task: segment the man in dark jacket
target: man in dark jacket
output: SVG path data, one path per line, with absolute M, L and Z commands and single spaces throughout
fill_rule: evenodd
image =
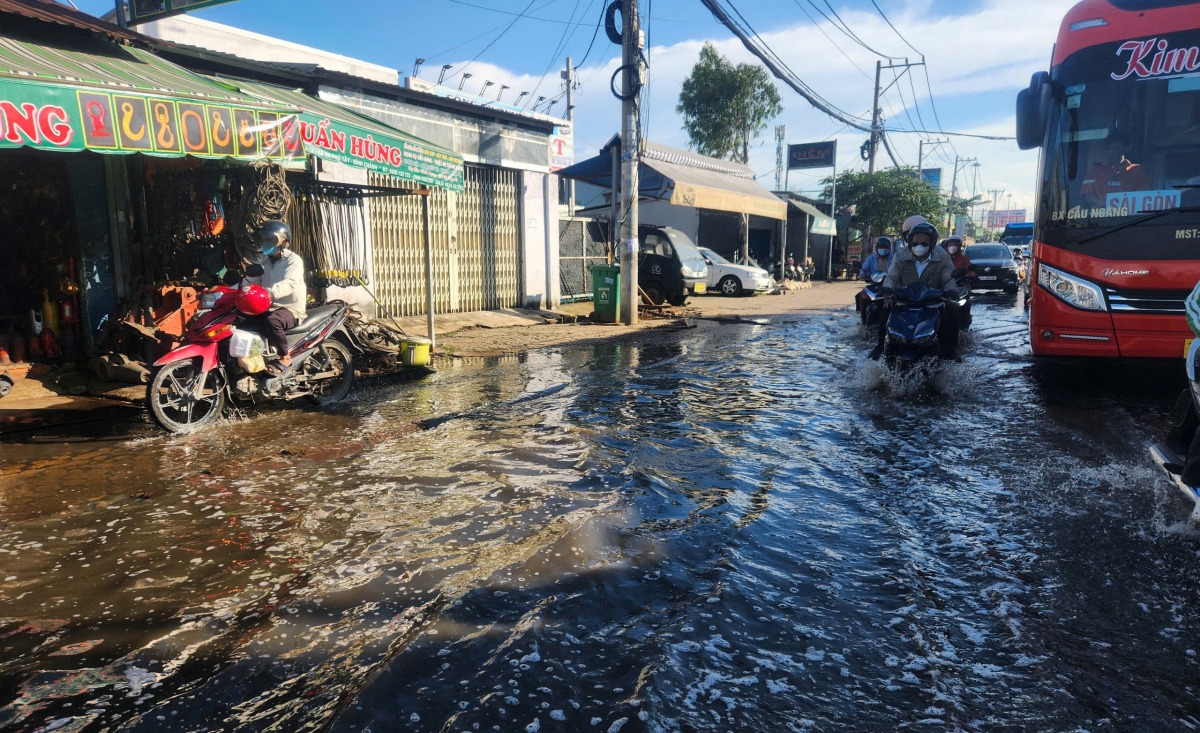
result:
M 888 291 L 907 287 L 917 282 L 923 283 L 928 287 L 938 289 L 951 296 L 956 295 L 958 291 L 957 283 L 953 276 L 953 263 L 949 253 L 936 246 L 939 239 L 937 229 L 929 223 L 919 223 L 908 232 L 907 239 L 909 247 L 893 256 L 891 264 L 883 285 Z M 939 335 L 943 358 L 953 358 L 957 357 L 958 330 L 952 318 L 944 316 L 941 320 Z M 886 324 L 891 311 L 890 301 L 881 312 L 878 344 L 870 354 L 870 359 L 878 359 L 882 355 L 887 334 Z

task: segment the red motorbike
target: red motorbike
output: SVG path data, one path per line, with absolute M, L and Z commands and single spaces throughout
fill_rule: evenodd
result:
M 185 433 L 209 425 L 220 416 L 227 402 L 244 405 L 263 400 L 290 400 L 303 397 L 320 407 L 344 400 L 352 386 L 354 375 L 353 341 L 344 326 L 349 306 L 339 301 L 308 309 L 305 318 L 286 334 L 292 367 L 277 373 L 264 369 L 267 357 L 276 356 L 252 318 L 265 312 L 270 306 L 270 294 L 259 285 L 220 286 L 201 294 L 201 309 L 189 325 L 184 344 L 157 360 L 148 391 L 149 406 L 156 421 L 172 433 Z

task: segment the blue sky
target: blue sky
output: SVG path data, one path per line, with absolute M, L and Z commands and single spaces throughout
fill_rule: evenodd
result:
M 243 0 L 195 13 L 200 17 L 411 72 L 415 57 L 427 59 L 421 77 L 435 79 L 442 64 L 453 63 L 452 76 L 470 64 L 468 90 L 488 79 L 510 87 L 552 97 L 562 90 L 558 74 L 567 55 L 583 62 L 577 104 L 577 157 L 587 156 L 617 129 L 619 105 L 607 89 L 617 50 L 601 31 L 591 43 L 603 0 L 428 0 L 400 3 L 381 0 Z M 957 131 L 1012 135 L 1013 98 L 1033 72 L 1046 66 L 1059 23 L 1071 0 L 912 0 L 879 0 L 879 5 L 907 40 L 928 58 L 929 82 L 920 68 L 912 79 L 902 79 L 885 97 L 883 110 L 889 126 L 938 128 Z M 737 6 L 747 20 L 806 82 L 845 111 L 858 115 L 870 108 L 875 55 L 850 39 L 816 11 L 833 16 L 826 0 L 738 0 Z M 674 110 L 679 87 L 706 40 L 737 62 L 754 60 L 731 34 L 714 21 L 698 0 L 640 0 L 650 44 L 649 138 L 686 148 L 687 140 Z M 947 186 L 955 154 L 979 159 L 979 189 L 1002 188 L 1001 209 L 1012 192 L 1014 208 L 1031 205 L 1036 154 L 1017 151 L 1014 144 L 954 138 L 954 144 L 938 147 L 927 166 L 943 166 Z M 840 167 L 863 167 L 856 152 L 864 137 L 818 113 L 790 89 L 780 88 L 785 111 L 775 123 L 787 125 L 789 143 L 837 137 Z M 869 0 L 831 1 L 832 8 L 865 44 L 887 55 L 917 60 L 918 54 L 889 28 Z M 774 135 L 768 128 L 752 151 L 751 164 L 766 186 L 774 186 Z M 893 135 L 894 149 L 904 164 L 916 163 L 918 135 Z M 113 7 L 110 0 L 75 0 L 80 9 L 100 15 Z M 792 176 L 792 189 L 815 191 L 819 174 Z

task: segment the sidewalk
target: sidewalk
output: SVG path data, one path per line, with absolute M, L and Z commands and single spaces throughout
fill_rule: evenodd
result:
M 740 319 L 768 319 L 781 316 L 820 313 L 852 307 L 855 293 L 863 287 L 854 281 L 839 281 L 832 283 L 817 282 L 809 289 L 787 291 L 781 294 L 732 297 L 709 295 L 692 298 L 679 312 L 679 317 L 643 318 L 637 326 L 630 327 L 617 324 L 575 323 L 552 323 L 555 314 L 544 311 L 527 311 L 523 319 L 510 315 L 521 311 L 459 314 L 452 316 L 439 316 L 435 322 L 439 351 L 452 357 L 475 357 L 498 356 L 532 349 L 569 344 L 585 344 L 624 339 L 660 328 L 680 328 L 680 317 L 694 321 Z M 593 310 L 590 301 L 562 305 L 559 315 L 586 317 Z M 411 333 L 423 334 L 425 330 L 423 318 L 399 319 L 403 327 Z M 406 321 L 420 322 L 411 327 Z

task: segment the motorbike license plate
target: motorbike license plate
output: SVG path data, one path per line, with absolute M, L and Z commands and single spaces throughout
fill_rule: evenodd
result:
M 706 284 L 701 282 L 695 285 L 693 290 L 694 294 L 702 294 L 706 292 Z
M 979 280 L 984 281 L 993 281 L 997 280 L 997 276 L 981 276 L 980 275 Z
M 1186 359 L 1190 351 L 1192 344 L 1195 339 L 1190 338 L 1184 340 L 1183 345 L 1183 357 Z

